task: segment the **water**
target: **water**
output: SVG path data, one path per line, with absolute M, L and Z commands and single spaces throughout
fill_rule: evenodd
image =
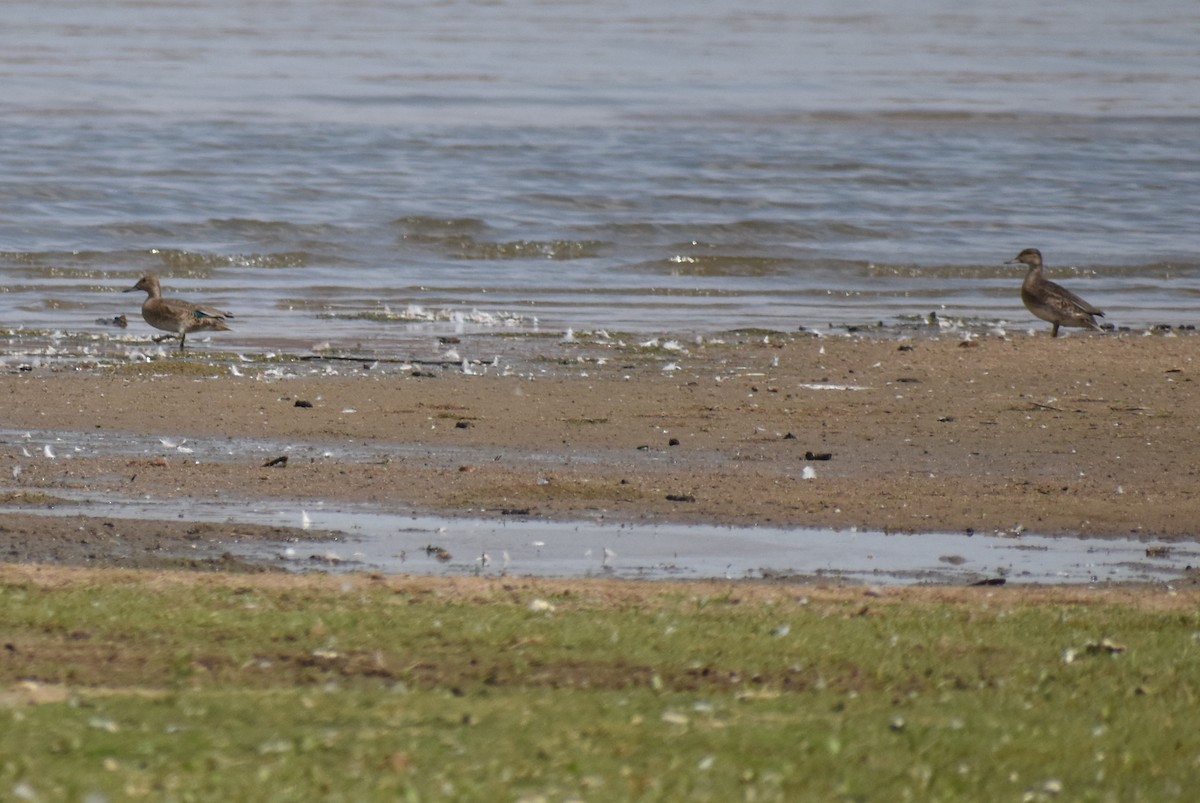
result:
M 115 336 L 102 319 L 137 313 L 138 297 L 117 294 L 146 272 L 160 273 L 169 294 L 207 300 L 237 314 L 236 332 L 216 336 L 229 348 L 309 348 L 318 341 L 402 352 L 432 332 L 591 329 L 686 332 L 908 320 L 931 312 L 1022 329 L 1037 325 L 1016 297 L 1020 271 L 1002 264 L 1025 246 L 1041 247 L 1053 273 L 1123 326 L 1195 323 L 1200 282 L 1200 8 L 1193 0 L 981 3 L 756 2 L 374 1 L 181 4 L 88 0 L 69 4 L 14 2 L 0 11 L 0 327 Z M 149 327 L 132 319 L 130 332 L 144 338 Z
M 234 522 L 339 533 L 336 540 L 236 541 L 196 545 L 214 555 L 226 552 L 292 570 L 351 570 L 458 575 L 470 574 L 563 577 L 605 576 L 643 579 L 788 578 L 877 583 L 966 583 L 997 579 L 1025 583 L 1165 582 L 1191 577 L 1200 562 L 1200 546 L 1187 540 L 1164 544 L 1139 537 L 1072 538 L 1035 535 L 946 533 L 894 534 L 870 530 L 797 527 L 614 523 L 602 520 L 550 521 L 515 514 L 482 519 L 420 515 L 396 505 L 381 506 L 308 499 L 207 498 L 194 495 L 153 498 L 90 490 L 87 481 L 75 487 L 56 487 L 49 507 L 21 505 L 17 495 L 0 507 L 0 520 L 10 512 L 109 519 L 176 517 L 185 521 Z M 76 457 L 183 458 L 212 464 L 227 461 L 258 463 L 285 454 L 298 461 L 374 461 L 384 457 L 415 458 L 451 466 L 484 462 L 495 450 L 469 447 L 439 448 L 435 455 L 425 446 L 345 441 L 292 444 L 252 438 L 191 439 L 99 431 L 0 430 L 0 446 L 34 466 L 49 450 L 60 461 Z M 15 474 L 13 484 L 0 480 L 0 497 L 23 490 Z M 601 450 L 571 459 L 605 461 L 613 457 Z M 178 545 L 190 558 L 205 555 Z M 450 556 L 440 561 L 436 550 L 443 549 Z M 535 452 L 525 458 L 546 459 Z
M 200 541 L 193 549 L 178 544 L 178 552 L 193 558 L 226 553 L 290 570 L 351 571 L 462 576 L 613 577 L 635 579 L 764 579 L 888 584 L 965 584 L 1002 581 L 1025 584 L 1182 581 L 1193 575 L 1200 550 L 1192 543 L 1163 544 L 1135 538 L 1087 538 L 939 533 L 899 535 L 876 531 L 668 524 L 626 525 L 589 521 L 552 521 L 524 518 L 480 519 L 419 516 L 367 507 L 279 501 L 253 502 L 190 498 L 172 501 L 172 514 L 189 521 L 230 522 L 309 528 L 340 533 L 335 540 L 298 540 L 274 542 L 251 540 Z M 48 515 L 82 515 L 112 518 L 160 518 L 163 503 L 111 494 L 99 500 L 82 495 L 83 503 L 58 503 L 51 510 L 0 506 L 0 516 L 11 510 Z

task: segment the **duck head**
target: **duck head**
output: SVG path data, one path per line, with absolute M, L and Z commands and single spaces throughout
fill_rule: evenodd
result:
M 1013 260 L 1011 260 L 1006 264 L 1011 264 L 1022 263 L 1030 267 L 1042 267 L 1042 256 L 1039 250 L 1035 248 L 1026 248 L 1019 253 Z

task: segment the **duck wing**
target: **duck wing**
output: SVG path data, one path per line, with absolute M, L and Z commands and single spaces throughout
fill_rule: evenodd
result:
M 174 298 L 164 298 L 158 300 L 156 306 L 167 310 L 172 314 L 182 318 L 207 319 L 219 320 L 233 317 L 233 315 L 216 309 L 212 307 Z
M 153 315 L 159 322 L 151 322 L 160 328 L 172 330 L 181 325 L 189 331 L 202 328 L 226 329 L 225 320 L 233 316 L 216 309 L 179 299 L 156 299 L 148 303 L 150 310 L 144 309 L 144 314 Z
M 221 311 L 205 305 L 191 305 L 195 317 L 201 318 L 224 319 L 232 319 L 234 314 Z
M 1103 317 L 1103 312 L 1066 288 L 1048 280 L 1044 282 L 1044 286 L 1048 291 L 1046 300 L 1051 303 L 1069 312 L 1076 312 Z

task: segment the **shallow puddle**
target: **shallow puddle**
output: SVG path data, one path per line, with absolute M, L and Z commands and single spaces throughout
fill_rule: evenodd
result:
M 308 514 L 314 526 L 347 532 L 345 542 L 295 545 L 290 552 L 252 549 L 243 556 L 274 555 L 285 565 L 296 567 L 329 564 L 394 572 L 441 574 L 500 574 L 566 577 L 599 575 L 632 578 L 820 578 L 873 583 L 964 583 L 1003 578 L 1015 582 L 1053 583 L 1122 582 L 1173 579 L 1200 562 L 1200 548 L 1194 545 L 1164 547 L 1136 540 L 1054 538 L 1031 536 L 1010 537 L 936 533 L 908 535 L 875 532 L 663 524 L 627 525 L 523 519 L 499 520 L 396 517 L 378 513 L 321 511 Z
M 184 520 L 303 527 L 343 534 L 333 541 L 227 542 L 220 547 L 241 557 L 292 570 L 369 571 L 447 575 L 498 575 L 560 577 L 807 579 L 885 584 L 964 584 L 985 581 L 1035 583 L 1139 582 L 1179 579 L 1200 563 L 1200 545 L 1190 542 L 1164 543 L 1140 539 L 1015 536 L 951 533 L 890 534 L 874 531 L 657 524 L 647 525 L 550 521 L 520 517 L 474 519 L 415 516 L 353 506 L 302 508 L 296 504 L 172 500 L 172 514 Z M 27 513 L 154 519 L 164 517 L 162 501 L 106 499 L 40 511 L 13 507 Z

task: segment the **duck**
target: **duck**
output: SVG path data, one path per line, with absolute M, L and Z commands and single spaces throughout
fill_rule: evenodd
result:
M 202 330 L 230 330 L 225 321 L 234 315 L 210 307 L 179 299 L 163 298 L 159 279 L 152 275 L 145 275 L 133 286 L 122 292 L 144 291 L 148 294 L 141 308 L 143 319 L 154 328 L 178 334 L 180 351 L 184 351 L 186 334 Z
M 1045 278 L 1043 272 L 1043 260 L 1041 252 L 1035 248 L 1026 248 L 1007 264 L 1023 263 L 1029 267 L 1021 288 L 1021 297 L 1024 304 L 1035 316 L 1052 324 L 1051 336 L 1057 338 L 1060 326 L 1082 328 L 1103 331 L 1102 327 L 1096 322 L 1095 317 L 1103 317 L 1105 313 L 1060 285 Z

